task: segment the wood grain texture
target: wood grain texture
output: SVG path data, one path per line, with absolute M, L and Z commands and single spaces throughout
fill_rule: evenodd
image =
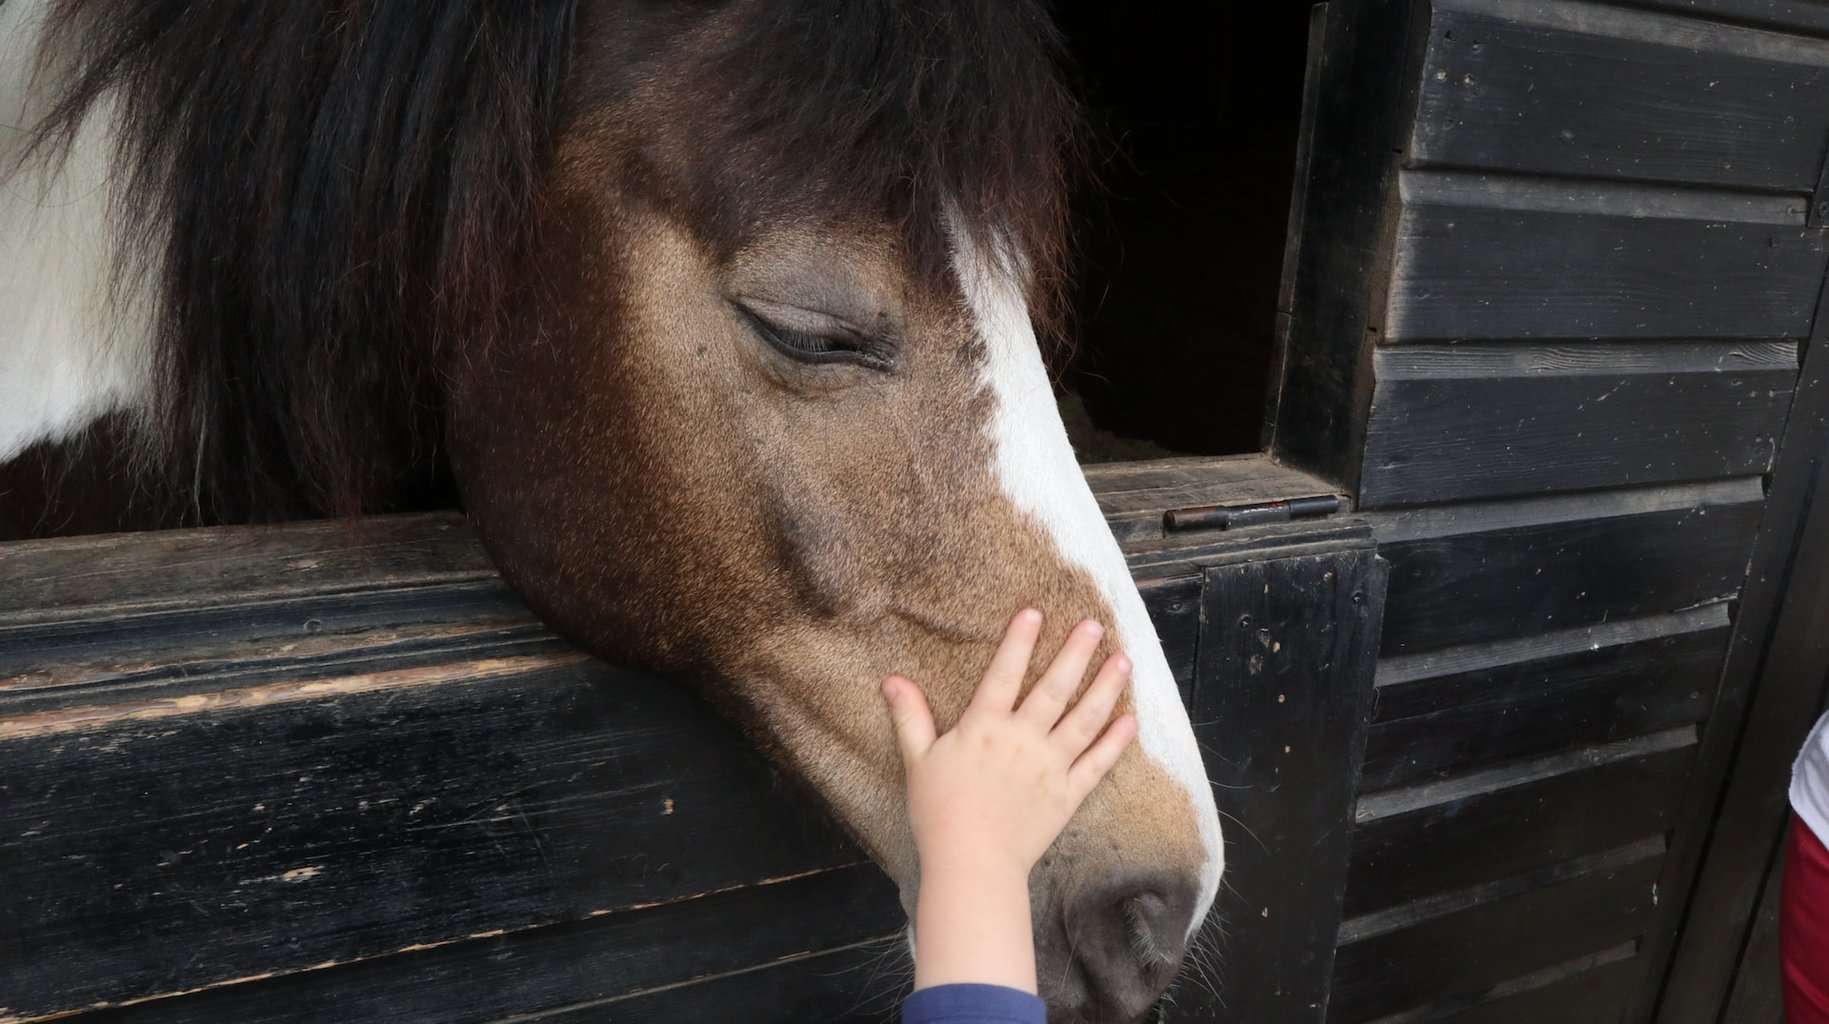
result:
M 1115 535 L 1126 549 L 1164 540 L 1163 514 L 1165 510 L 1211 505 L 1267 502 L 1307 496 L 1339 493 L 1334 485 L 1302 471 L 1278 464 L 1262 453 L 1249 455 L 1100 464 L 1086 467 L 1086 476 Z
M 1723 626 L 1705 631 L 1673 635 L 1622 645 L 1593 647 L 1557 657 L 1379 687 L 1376 720 L 1368 733 L 1361 788 L 1370 791 L 1435 779 L 1505 761 L 1542 755 L 1574 746 L 1600 745 L 1703 720 L 1725 652 L 1728 630 Z
M 1374 355 L 1376 385 L 1367 432 L 1359 501 L 1366 508 L 1753 475 L 1768 471 L 1789 408 L 1796 371 L 1794 342 L 1737 345 L 1597 346 L 1593 351 L 1571 346 L 1438 346 L 1385 348 Z
M 323 680 L 293 699 L 221 701 L 148 719 L 136 713 L 148 697 L 133 693 L 108 723 L 82 719 L 78 731 L 13 730 L 0 744 L 0 872 L 12 881 L 0 895 L 8 935 L 33 955 L 0 955 L 0 986 L 14 1015 L 29 1016 L 207 986 L 254 975 L 279 974 L 560 921 L 580 920 L 856 862 L 862 857 L 788 789 L 735 732 L 712 720 L 676 685 L 572 659 L 477 679 L 476 662 L 460 662 L 454 675 L 418 670 L 426 683 L 363 690 L 354 678 Z M 45 716 L 7 718 L 17 726 Z
M 1293 258 L 1286 259 L 1280 299 L 1280 378 L 1273 383 L 1275 408 L 1265 444 L 1274 456 L 1356 492 L 1365 417 L 1371 394 L 1368 353 L 1369 337 L 1379 329 L 1380 300 L 1391 263 L 1389 201 L 1414 110 L 1416 71 L 1427 39 L 1425 5 L 1418 0 L 1394 0 L 1382 3 L 1331 3 L 1310 36 L 1323 50 L 1314 61 L 1305 101 L 1312 114 L 1300 142 L 1307 172 L 1295 190 L 1302 207 L 1290 221 L 1300 233 Z
M 1424 511 L 1408 522 L 1404 516 L 1369 516 L 1382 537 L 1381 554 L 1393 564 L 1383 650 L 1388 657 L 1680 610 L 1730 599 L 1740 588 L 1761 508 L 1753 494 L 1740 490 L 1680 491 L 1703 504 L 1665 509 L 1657 494 L 1597 495 L 1539 506 L 1462 508 L 1452 514 Z M 1579 515 L 1584 504 L 1597 518 L 1561 519 L 1562 514 Z M 1417 534 L 1416 528 L 1454 533 Z
M 495 572 L 461 516 L 454 514 L 375 516 L 362 520 L 298 523 L 279 528 L 255 526 L 108 535 L 0 545 L 0 615 L 0 626 L 61 621 L 78 618 L 95 620 L 202 605 L 233 596 L 237 602 L 494 578 Z
M 1226 932 L 1221 1001 L 1191 985 L 1177 1001 L 1176 1020 L 1323 1021 L 1341 904 L 1356 775 L 1369 708 L 1385 567 L 1363 543 L 1337 552 L 1221 566 L 1208 571 L 1202 616 L 1207 622 L 1191 711 L 1220 809 L 1228 821 L 1242 823 L 1228 845 L 1227 880 L 1215 908 Z
M 903 987 L 898 958 L 900 912 L 892 887 L 873 865 L 860 865 L 605 916 L 492 933 L 392 954 L 220 986 L 119 1010 L 81 1015 L 84 1022 L 131 1021 L 135 1024 L 283 1024 L 296 1021 L 336 1020 L 353 1024 L 474 1024 L 549 1012 L 622 1020 L 627 1004 L 641 1005 L 667 986 L 713 985 L 713 992 L 735 987 L 719 979 L 749 979 L 728 1005 L 755 1011 L 743 1019 L 793 1021 L 789 1012 L 807 998 L 845 999 L 859 1007 L 895 999 Z M 794 974 L 773 986 L 750 976 L 756 966 L 820 956 L 820 950 L 861 948 L 885 961 L 884 969 L 830 977 Z M 758 1000 L 771 987 L 778 1000 Z
M 1760 872 L 1785 818 L 1783 792 L 1792 757 L 1829 686 L 1829 638 L 1820 625 L 1829 618 L 1829 479 L 1823 465 L 1829 453 L 1829 293 L 1827 289 L 1818 310 L 1795 399 L 1771 479 L 1770 495 L 1748 566 L 1748 584 L 1736 610 L 1735 629 L 1700 757 L 1695 796 L 1676 833 L 1663 888 L 1670 895 L 1661 908 L 1664 920 L 1648 939 L 1646 956 L 1657 968 L 1634 999 L 1632 1019 L 1684 1024 L 1715 1021 L 1728 996 L 1734 962 L 1757 898 Z
M 1805 200 L 1478 176 L 1429 171 L 1404 172 L 1383 339 L 1392 342 L 1522 339 L 1797 338 L 1806 337 L 1829 255 L 1822 233 L 1805 229 Z
M 1654 887 L 1660 862 L 1656 858 L 1607 868 L 1549 886 L 1419 922 L 1411 927 L 1342 946 L 1338 955 L 1331 1022 L 1357 1024 L 1420 1009 L 1475 1005 L 1490 998 L 1492 990 L 1508 981 L 1632 939 L 1644 928 L 1655 900 Z M 1583 1015 L 1574 1019 L 1595 1020 L 1603 1018 Z
M 1668 826 L 1693 758 L 1694 731 L 1687 729 L 1603 748 L 1589 748 L 1458 777 L 1445 782 L 1361 797 L 1346 891 L 1346 915 L 1355 916 L 1630 843 L 1662 832 Z
M 1819 99 L 1829 86 L 1829 43 L 1585 3 L 1556 0 L 1450 0 L 1436 5 L 1409 157 L 1413 163 L 1597 179 L 1616 178 L 1812 193 L 1829 138 L 1829 109 Z

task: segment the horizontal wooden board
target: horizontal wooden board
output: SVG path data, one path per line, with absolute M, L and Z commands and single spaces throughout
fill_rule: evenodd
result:
M 1788 412 L 1797 368 L 1794 342 L 1732 344 L 1395 346 L 1374 354 L 1375 387 L 1362 466 L 1359 503 L 1366 508 L 1764 474 L 1769 468 Z
M 1727 24 L 1735 24 L 1768 28 L 1789 34 L 1805 34 L 1817 37 L 1829 36 L 1829 7 L 1816 0 L 1621 0 L 1622 4 L 1652 10 L 1664 11 L 1691 18 L 1712 20 Z
M 1650 180 L 1808 193 L 1814 191 L 1829 137 L 1829 108 L 1819 100 L 1829 88 L 1829 43 L 1645 12 L 1560 0 L 1445 0 L 1435 5 L 1409 157 L 1413 162 L 1536 174 Z
M 1122 544 L 1128 547 L 1165 539 L 1163 520 L 1166 510 L 1215 505 L 1248 504 L 1339 493 L 1338 487 L 1298 470 L 1280 465 L 1262 453 L 1206 458 L 1179 458 L 1086 466 L 1085 472 L 1109 524 Z
M 1632 643 L 1591 647 L 1549 658 L 1380 687 L 1376 720 L 1368 735 L 1361 782 L 1363 792 L 1435 779 L 1499 762 L 1548 754 L 1571 747 L 1599 745 L 1702 720 L 1707 714 L 1730 632 L 1724 624 L 1705 631 L 1668 635 Z
M 196 606 L 231 598 L 236 602 L 489 579 L 496 573 L 461 515 L 447 514 L 380 516 L 357 520 L 106 535 L 0 545 L 0 616 L 0 626 L 85 619 L 102 622 L 128 615 Z
M 1665 831 L 1694 757 L 1695 730 L 1686 728 L 1601 748 L 1589 748 L 1531 762 L 1523 762 L 1435 783 L 1360 797 L 1346 892 L 1346 914 L 1355 916 L 1630 843 Z
M 899 966 L 905 940 L 896 931 L 901 913 L 888 880 L 871 865 L 861 865 L 602 917 L 481 936 L 261 979 L 226 984 L 131 1007 L 134 1024 L 276 1024 L 304 1020 L 334 1020 L 351 1024 L 474 1024 L 557 1010 L 588 1010 L 622 1020 L 619 1005 L 640 1002 L 661 986 L 717 984 L 718 979 L 750 977 L 755 967 L 808 956 L 812 951 L 863 944 L 887 963 Z M 902 988 L 900 971 L 859 971 L 827 982 L 834 994 L 860 1001 Z M 782 1004 L 755 1006 L 753 1000 L 768 987 L 760 977 L 735 987 L 733 1002 L 707 1019 L 792 1019 L 765 1015 Z
M 1506 981 L 1632 940 L 1646 927 L 1656 900 L 1655 888 L 1662 859 L 1653 858 L 1599 870 L 1540 889 L 1481 904 L 1339 948 L 1329 1020 L 1341 1024 L 1359 1024 L 1423 1008 L 1476 1005 Z M 1413 1015 L 1419 1019 L 1438 1019 L 1426 1012 Z M 1573 1019 L 1598 1020 L 1584 1015 Z
M 1523 978 L 1524 988 L 1515 983 L 1502 983 L 1466 1009 L 1425 1018 L 1451 1024 L 1541 1024 L 1546 1021 L 1619 1021 L 1646 968 L 1633 954 L 1636 946 L 1628 943 L 1609 958 L 1587 957 L 1565 969 L 1560 965 L 1543 973 L 1548 979 Z
M 1498 502 L 1368 516 L 1381 539 L 1380 553 L 1392 566 L 1382 651 L 1388 657 L 1669 612 L 1730 599 L 1740 588 L 1764 496 L 1756 479 L 1703 486 L 1610 493 L 1528 502 Z
M 1430 171 L 1404 172 L 1383 338 L 1394 342 L 1533 339 L 1796 338 L 1807 336 L 1829 255 L 1822 232 L 1805 229 L 1805 200 L 1673 191 L 1647 187 L 1564 182 Z
M 681 986 L 658 989 L 604 1005 L 585 1005 L 540 1016 L 540 1024 L 668 1024 L 733 1021 L 758 1024 L 880 1024 L 897 1019 L 900 997 L 906 990 L 906 974 L 878 943 L 796 956 L 783 962 Z M 520 1024 L 524 1018 L 514 1018 L 498 1024 Z
M 55 710 L 0 719 L 0 917 L 31 956 L 0 956 L 0 986 L 13 1013 L 25 1016 L 200 987 L 266 972 L 283 973 L 504 930 L 585 918 L 856 862 L 862 857 L 789 790 L 746 744 L 672 684 L 599 666 L 569 653 L 429 664 L 290 686 L 276 683 L 166 701 L 144 695 L 101 708 Z

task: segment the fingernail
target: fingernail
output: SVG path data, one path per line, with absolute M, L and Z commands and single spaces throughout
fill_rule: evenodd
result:
M 1104 628 L 1101 623 L 1090 619 L 1082 621 L 1081 628 L 1094 637 L 1102 635 Z
M 1128 675 L 1132 669 L 1132 663 L 1126 655 L 1120 654 L 1116 658 L 1118 672 L 1123 675 Z
M 1039 622 L 1042 618 L 1042 614 L 1039 610 L 1032 608 L 1027 608 L 1020 612 L 1018 616 L 1019 620 L 1029 623 Z
M 880 689 L 882 694 L 886 699 L 893 700 L 898 686 L 897 679 L 893 676 L 885 679 L 881 685 Z

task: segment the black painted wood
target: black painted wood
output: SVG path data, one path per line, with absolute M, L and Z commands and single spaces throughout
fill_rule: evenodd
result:
M 1816 0 L 1622 0 L 1623 4 L 1651 10 L 1716 21 L 1726 24 L 1754 26 L 1817 37 L 1829 36 L 1829 9 Z
M 42 1014 L 390 954 L 412 947 L 598 916 L 862 860 L 822 819 L 800 805 L 740 738 L 706 716 L 678 687 L 563 653 L 460 659 L 303 682 L 267 683 L 170 698 L 131 690 L 117 702 L 12 715 L 0 723 L 0 873 L 10 880 L 0 897 L 8 934 L 33 955 L 0 955 L 0 986 L 15 1014 Z
M 1391 656 L 1672 611 L 1731 598 L 1740 588 L 1761 509 L 1757 481 L 1739 484 L 1558 499 L 1537 504 L 1513 503 L 1369 516 L 1381 538 L 1381 552 L 1392 564 L 1390 598 L 1382 649 Z
M 1216 911 L 1224 929 L 1221 1001 L 1194 985 L 1185 986 L 1168 1020 L 1320 1021 L 1324 1019 L 1347 854 L 1347 837 L 1371 692 L 1385 568 L 1364 541 L 1334 552 L 1228 565 L 1208 570 L 1202 612 L 1207 623 L 1191 710 L 1218 801 L 1231 827 L 1226 878 Z
M 1734 345 L 1687 344 L 1618 346 L 1402 346 L 1383 349 L 1374 356 L 1376 385 L 1366 437 L 1359 499 L 1363 508 L 1626 486 L 1760 474 L 1768 470 L 1790 404 L 1797 367 L 1795 343 L 1783 342 Z
M 1556 181 L 1432 171 L 1405 171 L 1401 182 L 1402 210 L 1396 232 L 1384 338 L 1390 342 L 1523 339 L 1800 338 L 1807 335 L 1829 252 L 1821 232 L 1805 229 L 1805 199 L 1673 191 L 1640 186 L 1585 184 L 1577 189 Z
M 1608 646 L 1594 645 L 1558 656 L 1379 686 L 1376 719 L 1368 733 L 1361 785 L 1367 791 L 1432 780 L 1505 761 L 1544 755 L 1573 746 L 1599 745 L 1703 720 L 1725 651 L 1728 629 L 1722 624 L 1709 629 Z
M 107 535 L 0 545 L 0 626 L 77 619 L 101 620 L 162 610 L 191 608 L 232 597 L 238 602 L 491 579 L 496 573 L 460 514 L 442 513 L 288 524 L 283 530 L 254 526 Z
M 1419 1024 L 1438 1021 L 1447 1024 L 1541 1024 L 1546 1021 L 1618 1022 L 1643 965 L 1634 957 L 1636 943 L 1627 943 L 1494 985 L 1479 994 L 1445 999 L 1430 1005 L 1381 1018 L 1377 1024 Z
M 698 1019 L 732 1019 L 732 1007 L 743 1007 L 742 1020 L 800 1023 L 808 1018 L 794 1016 L 810 1001 L 830 1002 L 838 1019 L 876 1020 L 905 990 L 905 941 L 897 929 L 902 917 L 891 885 L 873 865 L 862 864 L 610 915 L 529 927 L 339 965 L 207 989 L 193 995 L 144 1003 L 122 1012 L 83 1015 L 84 1022 L 130 1021 L 134 1024 L 269 1024 L 332 1020 L 354 1024 L 478 1024 L 554 1009 L 569 1019 L 626 1020 L 657 999 L 653 990 L 668 986 L 710 987 L 696 998 L 727 999 L 720 1011 Z M 826 978 L 795 973 L 774 986 L 755 974 L 755 966 L 808 956 L 814 948 L 842 950 L 816 959 L 824 963 L 854 949 L 871 957 L 854 972 Z
M 1739 959 L 1722 1024 L 1767 1024 L 1784 1019 L 1780 926 L 1782 908 L 1783 878 L 1788 842 L 1781 840 L 1770 861 L 1761 889 L 1753 924 Z
M 1359 799 L 1346 892 L 1346 914 L 1355 916 L 1656 836 L 1669 827 L 1694 755 L 1694 729 L 1685 728 L 1601 748 L 1573 751 L 1413 788 L 1389 790 Z
M 1421 3 L 1410 0 L 1329 3 L 1321 25 L 1312 36 L 1323 47 L 1308 85 L 1310 117 L 1300 147 L 1307 155 L 1305 180 L 1298 181 L 1295 200 L 1304 206 L 1290 217 L 1299 235 L 1294 256 L 1286 260 L 1280 306 L 1282 343 L 1265 445 L 1275 457 L 1355 491 L 1371 387 L 1366 339 L 1380 328 L 1367 297 L 1383 293 L 1390 260 L 1388 203 L 1415 103 L 1415 72 L 1427 34 Z
M 1528 892 L 1486 902 L 1342 946 L 1338 955 L 1333 1023 L 1359 1024 L 1406 1011 L 1474 1004 L 1488 998 L 1492 989 L 1510 980 L 1631 940 L 1646 927 L 1655 898 L 1653 890 L 1660 862 L 1655 858 L 1604 868 Z M 1573 1020 L 1600 1020 L 1604 1018 L 1583 1013 Z
M 1819 700 L 1826 655 L 1819 647 L 1829 576 L 1829 479 L 1822 462 L 1829 453 L 1829 292 L 1821 297 L 1783 443 L 1779 450 L 1758 538 L 1750 557 L 1747 582 L 1696 772 L 1695 794 L 1675 836 L 1665 880 L 1661 925 L 1647 938 L 1646 959 L 1653 966 L 1630 1011 L 1635 1018 L 1672 1023 L 1712 1022 L 1726 997 L 1734 958 L 1754 903 L 1761 844 L 1772 840 L 1784 808 L 1774 805 L 1814 695 Z
M 681 1022 L 754 1021 L 758 1024 L 880 1024 L 895 1020 L 901 987 L 885 985 L 885 973 L 894 971 L 881 963 L 884 954 L 880 943 L 866 946 L 814 952 L 777 964 L 762 965 L 745 972 L 707 979 L 693 985 L 660 989 L 605 1005 L 570 1008 L 540 1017 L 541 1024 L 677 1024 Z M 526 1018 L 510 1018 L 498 1024 L 520 1024 Z
M 1515 0 L 1437 0 L 1410 152 L 1412 162 L 1566 177 L 1634 179 L 1812 193 L 1829 143 L 1829 108 L 1820 99 L 1829 88 L 1829 43 L 1592 4 Z

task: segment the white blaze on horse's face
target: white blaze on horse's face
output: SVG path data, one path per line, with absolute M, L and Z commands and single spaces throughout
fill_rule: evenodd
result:
M 1014 268 L 973 248 L 963 236 L 955 234 L 955 269 L 988 354 L 983 381 L 996 397 L 992 423 L 996 477 L 1008 499 L 1042 527 L 1064 561 L 1085 571 L 1113 612 L 1116 642 L 1134 662 L 1131 691 L 1139 726 L 1138 743 L 1144 755 L 1187 791 L 1207 858 L 1202 868 L 1196 911 L 1188 925 L 1189 936 L 1199 927 L 1214 899 L 1224 866 L 1220 824 L 1196 738 L 1156 632 L 1115 538 L 1104 519 L 1069 444 Z

